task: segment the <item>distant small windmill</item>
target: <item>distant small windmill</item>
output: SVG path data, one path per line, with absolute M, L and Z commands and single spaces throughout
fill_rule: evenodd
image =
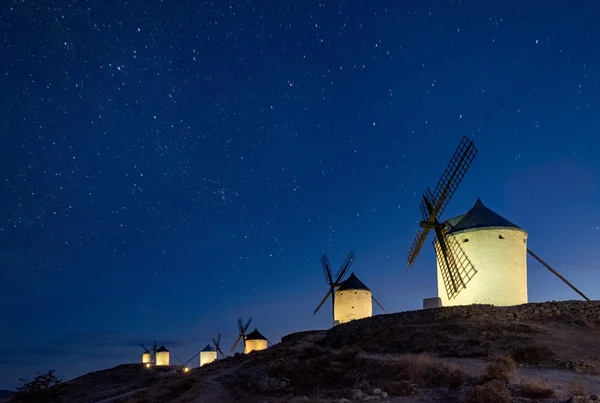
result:
M 436 252 L 438 271 L 438 292 L 440 304 L 442 297 L 447 305 L 461 305 L 475 303 L 491 303 L 497 305 L 514 305 L 528 302 L 527 291 L 527 269 L 526 258 L 527 252 L 573 289 L 585 299 L 589 300 L 586 296 L 528 248 L 526 231 L 488 208 L 478 199 L 472 208 L 465 214 L 440 222 L 440 217 L 460 184 L 477 153 L 473 142 L 463 137 L 434 191 L 427 188 L 420 203 L 422 218 L 419 230 L 407 254 L 408 269 L 414 265 L 429 231 L 433 229 L 436 235 L 432 243 Z M 471 284 L 465 296 L 466 284 Z M 445 289 L 445 297 L 441 294 Z
M 156 354 L 157 348 L 156 343 L 155 341 L 152 349 L 150 349 L 146 348 L 141 342 L 140 345 L 143 348 L 144 352 L 142 355 L 142 364 L 144 364 L 147 366 L 151 365 L 156 363 Z
M 355 260 L 355 255 L 353 251 L 349 251 L 348 255 L 334 276 L 331 270 L 327 254 L 323 254 L 321 258 L 321 262 L 326 281 L 329 286 L 329 290 L 312 314 L 316 314 L 330 296 L 332 303 L 332 313 L 334 326 L 348 321 L 372 316 L 372 299 L 386 314 L 387 312 L 372 294 L 371 290 L 352 273 L 346 280 L 342 280 Z
M 231 351 L 234 352 L 240 340 L 243 340 L 244 348 L 245 350 L 246 340 L 246 332 L 252 319 L 253 318 L 249 318 L 249 319 L 244 326 L 241 318 L 239 318 L 238 321 L 238 327 L 239 333 L 238 337 L 231 348 Z

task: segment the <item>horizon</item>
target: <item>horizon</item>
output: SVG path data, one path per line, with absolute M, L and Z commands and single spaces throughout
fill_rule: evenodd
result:
M 600 54 L 593 51 L 599 32 L 600 5 L 580 1 L 539 7 L 534 3 L 479 2 L 463 5 L 437 0 L 396 4 L 292 4 L 248 3 L 196 4 L 192 2 L 139 6 L 112 1 L 96 4 L 45 7 L 14 1 L 0 12 L 4 33 L 1 83 L 0 170 L 5 206 L 0 212 L 0 298 L 4 307 L 0 369 L 0 389 L 15 390 L 23 379 L 52 368 L 64 379 L 134 361 L 144 352 L 138 343 L 163 345 L 184 362 L 221 334 L 221 348 L 226 355 L 237 336 L 236 319 L 247 320 L 274 344 L 291 332 L 331 328 L 331 301 L 312 313 L 327 291 L 319 259 L 326 252 L 335 271 L 351 249 L 357 257 L 347 276 L 354 272 L 389 313 L 421 309 L 423 299 L 437 296 L 433 237 L 429 236 L 414 267 L 405 275 L 407 253 L 418 228 L 420 196 L 429 187 L 434 188 L 463 135 L 474 142 L 479 152 L 443 215 L 444 220 L 466 213 L 477 200 L 528 232 L 527 246 L 593 300 L 600 300 L 597 244 L 600 240 L 599 137 Z M 580 300 L 577 294 L 535 260 L 527 256 L 528 301 Z M 374 303 L 373 315 L 382 313 Z

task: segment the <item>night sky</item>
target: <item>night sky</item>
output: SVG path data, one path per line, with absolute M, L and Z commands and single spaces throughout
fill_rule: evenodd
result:
M 335 271 L 351 248 L 357 255 L 353 270 L 389 312 L 420 309 L 423 298 L 436 296 L 435 261 L 430 235 L 414 268 L 405 276 L 406 253 L 418 228 L 420 195 L 428 186 L 433 188 L 463 135 L 474 141 L 479 153 L 442 218 L 465 213 L 479 196 L 487 206 L 529 231 L 528 246 L 591 297 L 599 300 L 600 184 L 600 5 L 584 1 L 337 1 L 315 2 L 293 1 L 56 1 L 3 1 L 0 13 L 0 304 L 0 388 L 16 388 L 19 377 L 31 378 L 36 372 L 54 368 L 64 379 L 139 359 L 139 342 L 164 344 L 184 362 L 221 332 L 226 353 L 234 341 L 238 316 L 247 319 L 274 343 L 290 332 L 330 327 L 330 302 L 313 317 L 313 311 L 327 290 L 319 260 L 326 251 Z M 573 291 L 529 257 L 529 301 L 580 299 Z

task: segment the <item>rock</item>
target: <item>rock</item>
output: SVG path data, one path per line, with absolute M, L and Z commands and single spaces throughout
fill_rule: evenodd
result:
M 591 398 L 591 400 L 596 401 L 600 400 L 600 397 L 599 399 L 598 395 L 592 395 Z
M 382 398 L 385 399 L 388 397 L 388 393 L 386 392 L 382 392 L 381 395 Z
M 382 393 L 381 389 L 377 388 L 375 388 L 374 390 L 373 388 L 372 394 L 375 395 L 380 395 Z
M 292 403 L 296 403 L 309 401 L 309 398 L 306 396 L 298 396 L 294 398 L 289 402 Z
M 338 400 L 338 403 L 346 403 L 350 402 L 350 400 L 345 398 L 342 398 Z
M 574 395 L 576 396 L 572 396 L 570 400 L 567 402 L 572 403 L 588 403 L 592 401 L 592 400 L 586 397 L 582 396 L 578 396 Z
M 363 396 L 362 401 L 370 401 L 378 400 L 382 399 L 378 396 L 374 396 L 367 395 Z

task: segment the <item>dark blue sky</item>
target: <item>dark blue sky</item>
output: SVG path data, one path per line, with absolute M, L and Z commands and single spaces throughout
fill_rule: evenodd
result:
M 585 1 L 469 1 L 335 2 L 52 1 L 6 2 L 0 10 L 0 192 L 0 290 L 1 316 L 0 387 L 12 388 L 35 371 L 53 368 L 64 378 L 137 359 L 139 341 L 164 343 L 184 361 L 221 332 L 227 349 L 236 337 L 236 318 L 253 316 L 253 325 L 273 341 L 290 332 L 330 326 L 330 308 L 311 315 L 327 289 L 318 258 L 326 251 L 336 269 L 350 248 L 356 252 L 355 272 L 390 312 L 421 308 L 422 298 L 435 296 L 435 261 L 430 238 L 414 269 L 405 277 L 405 255 L 416 232 L 420 192 L 435 185 L 463 134 L 474 140 L 480 152 L 445 214 L 446 218 L 466 212 L 479 196 L 487 206 L 529 231 L 529 246 L 594 299 L 598 299 L 600 226 L 600 54 L 598 50 L 600 6 Z M 532 301 L 575 299 L 579 297 L 535 261 L 529 260 L 529 296 Z

